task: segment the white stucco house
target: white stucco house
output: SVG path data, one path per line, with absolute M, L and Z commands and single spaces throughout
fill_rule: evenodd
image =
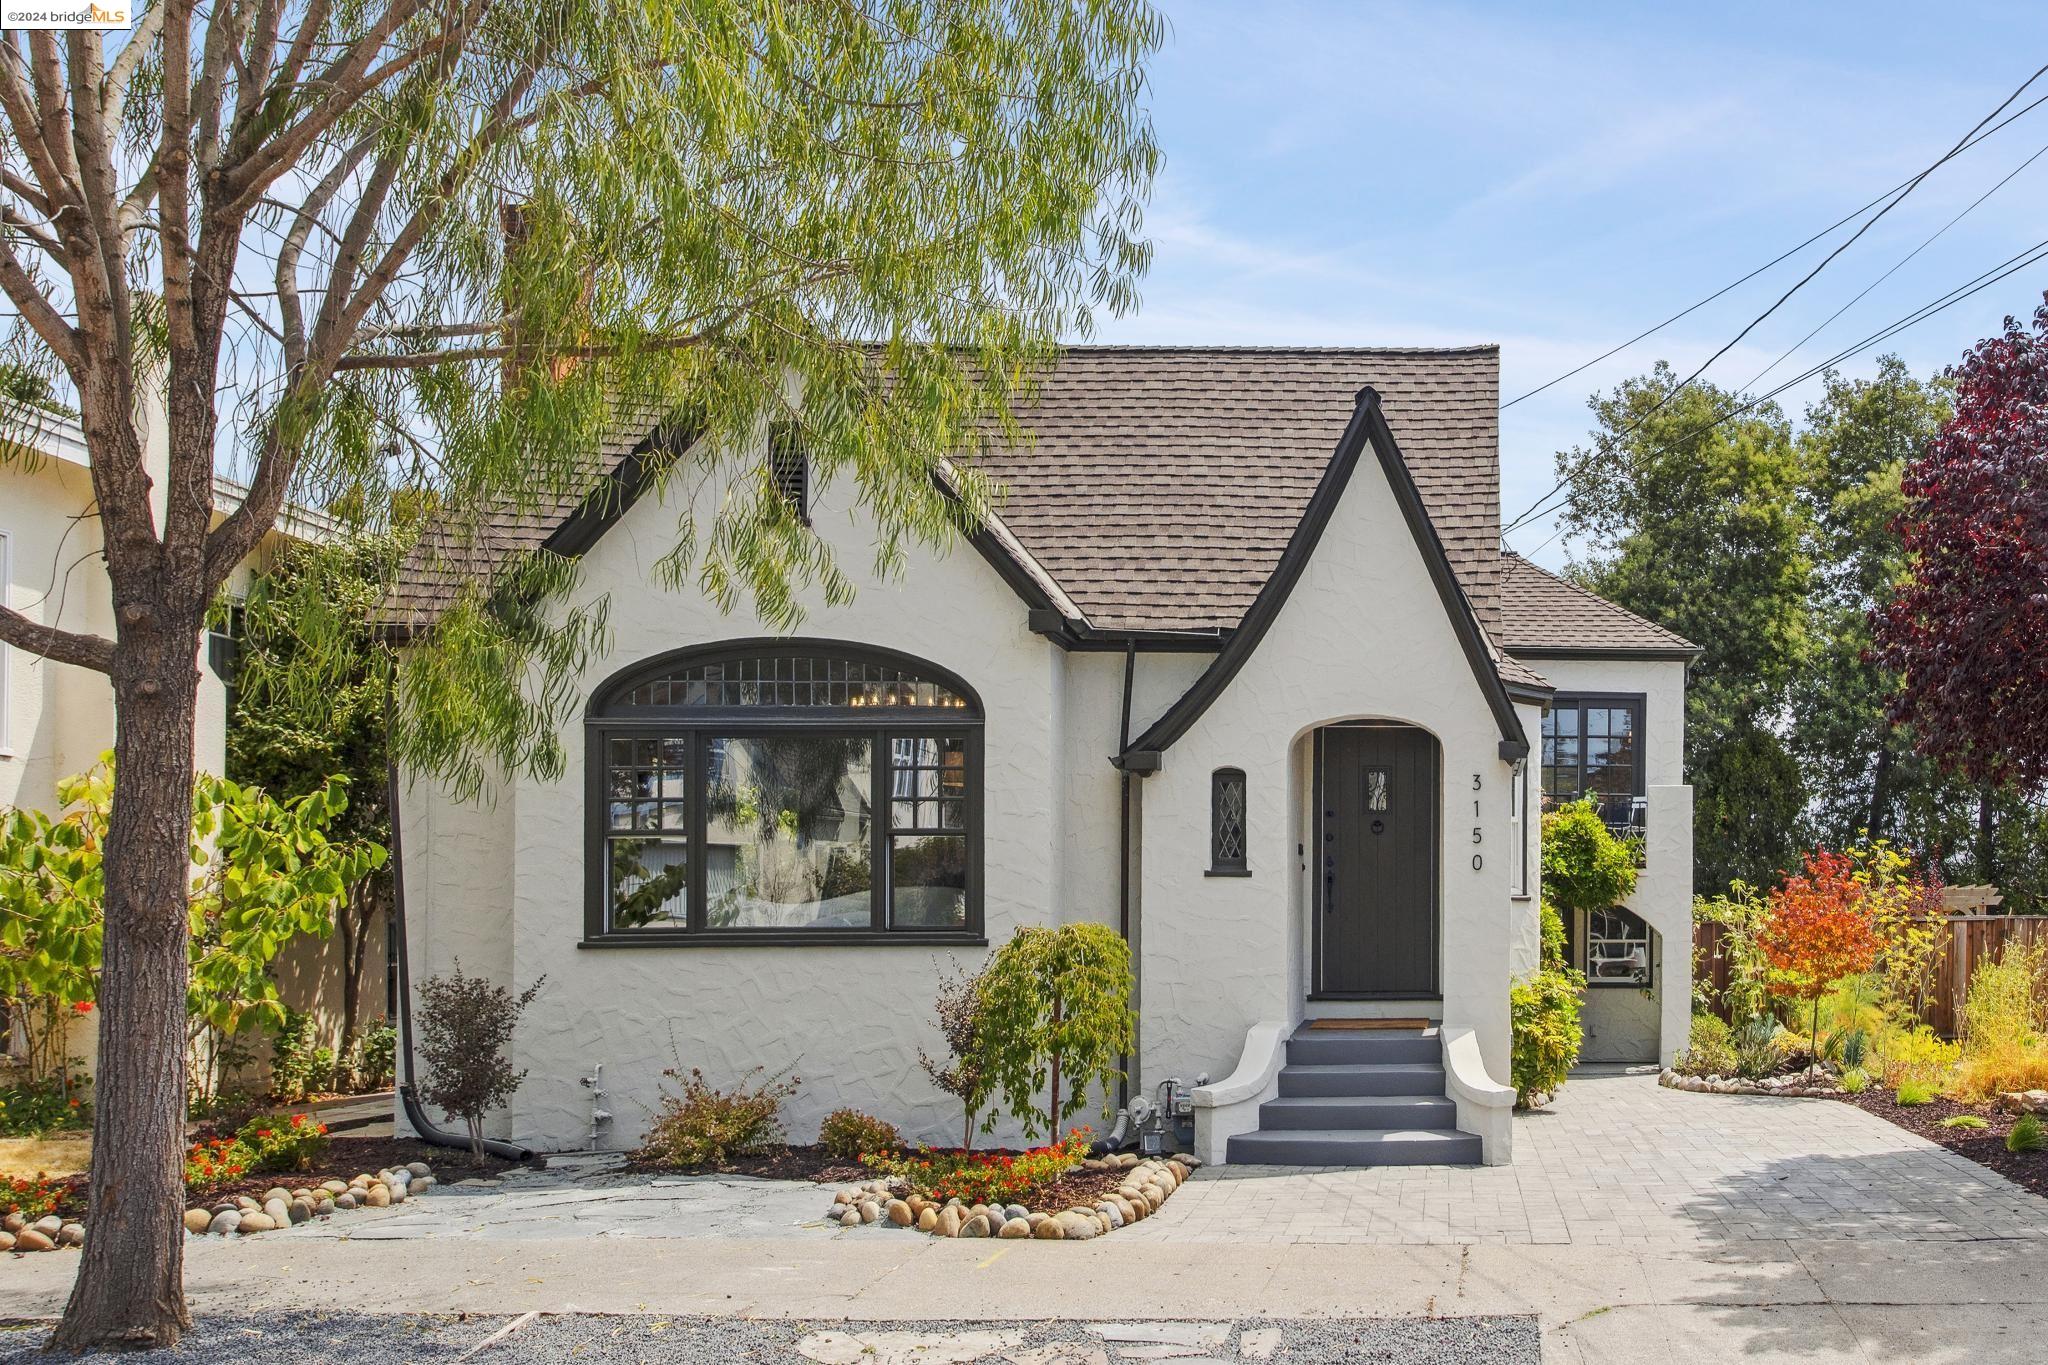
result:
M 880 1114 L 917 1138 L 954 1141 L 958 1111 L 918 1070 L 918 1049 L 938 1050 L 932 990 L 948 958 L 972 966 L 1020 926 L 1093 919 L 1120 928 L 1133 947 L 1140 1028 L 1129 1093 L 1180 1081 L 1205 1159 L 1278 1162 L 1503 1161 L 1508 1156 L 1509 982 L 1537 966 L 1538 813 L 1545 802 L 1596 794 L 1611 822 L 1646 833 L 1644 876 L 1632 904 L 1573 928 L 1574 951 L 1589 970 L 1589 1055 L 1656 1063 L 1684 1046 L 1689 1007 L 1691 808 L 1680 760 L 1688 643 L 1499 549 L 1498 351 L 1078 347 L 1065 353 L 1022 420 L 1034 439 L 981 457 L 1006 490 L 998 518 L 947 556 L 914 552 L 899 577 L 860 577 L 875 538 L 847 490 L 781 471 L 859 591 L 786 637 L 654 581 L 686 497 L 714 506 L 720 487 L 658 478 L 664 436 L 642 430 L 603 452 L 607 501 L 490 528 L 485 555 L 543 547 L 582 558 L 579 602 L 608 596 L 614 645 L 574 683 L 584 712 L 560 737 L 571 762 L 559 781 L 506 780 L 489 801 L 463 805 L 422 779 L 402 791 L 403 871 L 413 980 L 455 964 L 518 987 L 548 977 L 517 1031 L 515 1064 L 529 1073 L 500 1131 L 539 1150 L 631 1145 L 653 1109 L 664 1067 L 699 1066 L 717 1083 L 789 1067 L 803 1082 L 785 1114 L 798 1141 L 841 1104 Z M 425 559 L 394 605 L 427 630 L 451 583 Z

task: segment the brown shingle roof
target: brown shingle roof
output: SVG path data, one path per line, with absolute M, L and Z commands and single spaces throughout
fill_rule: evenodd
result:
M 1506 649 L 1540 658 L 1547 654 L 1661 654 L 1676 657 L 1696 654 L 1699 648 L 1686 639 L 1544 569 L 1510 552 L 1501 558 L 1503 622 L 1497 638 Z
M 1373 386 L 1475 614 L 1490 631 L 1498 626 L 1498 352 L 1491 346 L 1460 349 L 1279 349 L 1220 347 L 1078 347 L 1068 350 L 1019 419 L 1035 435 L 1031 444 L 986 452 L 981 465 L 1009 489 L 1000 514 L 1015 536 L 1083 608 L 1092 624 L 1105 629 L 1221 629 L 1233 626 L 1270 575 L 1348 421 L 1358 388 Z

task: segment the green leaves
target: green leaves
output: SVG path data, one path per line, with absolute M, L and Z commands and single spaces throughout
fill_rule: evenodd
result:
M 268 966 L 295 936 L 328 934 L 350 884 L 384 864 L 386 850 L 365 840 L 331 841 L 328 826 L 347 809 L 346 781 L 333 777 L 306 795 L 279 802 L 260 789 L 202 773 L 193 796 L 188 1013 L 196 1021 L 229 1035 L 259 1023 L 281 1024 L 284 1016 Z M 57 784 L 70 809 L 57 819 L 29 809 L 8 811 L 0 819 L 0 994 L 48 998 L 63 1006 L 94 1001 L 100 961 L 104 886 L 101 854 L 116 780 L 110 753 L 93 770 Z
M 1604 910 L 1623 903 L 1635 889 L 1637 874 L 1635 849 L 1629 842 L 1616 838 L 1600 817 L 1593 802 L 1589 799 L 1564 806 L 1543 816 L 1541 836 L 1541 885 L 1544 900 L 1562 914 Z
M 976 986 L 981 1006 L 974 1037 L 974 1068 L 989 1089 L 1001 1088 L 1011 1115 L 1022 1123 L 1027 1134 L 1057 1139 L 1061 1123 L 1086 1107 L 1089 1085 L 1109 1086 L 1122 1075 L 1121 1060 L 1134 1044 L 1134 1018 L 1130 1003 L 1131 970 L 1128 944 L 1111 928 L 1090 922 L 1060 926 L 1021 928 L 995 955 Z M 991 1111 L 982 1130 L 993 1131 L 999 1116 Z

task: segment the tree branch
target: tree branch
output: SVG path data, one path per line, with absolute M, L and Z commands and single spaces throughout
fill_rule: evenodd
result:
M 101 100 L 102 118 L 111 127 L 119 127 L 123 120 L 128 92 L 134 75 L 163 28 L 166 5 L 158 2 L 146 12 L 130 32 L 128 40 L 109 68 L 102 83 Z
M 114 644 L 100 636 L 74 632 L 38 623 L 14 609 L 0 605 L 0 640 L 39 657 L 102 673 L 110 672 L 114 654 Z
M 50 302 L 33 277 L 16 257 L 12 245 L 0 236 L 0 291 L 4 291 L 24 319 L 67 370 L 76 375 L 83 362 L 83 353 L 77 333 Z

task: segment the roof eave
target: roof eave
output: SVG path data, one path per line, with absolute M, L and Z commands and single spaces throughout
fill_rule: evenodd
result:
M 1557 659 L 1564 660 L 1672 661 L 1691 662 L 1703 656 L 1704 650 L 1695 644 L 1663 646 L 1557 645 L 1506 646 L 1506 652 L 1514 658 L 1525 660 Z

